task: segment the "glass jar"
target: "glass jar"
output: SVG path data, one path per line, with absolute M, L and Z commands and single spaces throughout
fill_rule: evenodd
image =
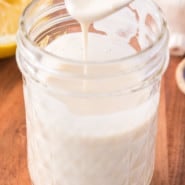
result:
M 89 31 L 89 60 L 85 61 L 81 60 L 81 32 L 79 23 L 72 18 L 67 12 L 64 5 L 61 1 L 52 1 L 38 0 L 32 2 L 22 15 L 20 26 L 17 37 L 17 63 L 23 75 L 27 130 L 28 167 L 33 185 L 135 185 L 149 185 L 151 180 L 154 168 L 155 144 L 157 125 L 157 115 L 159 102 L 161 77 L 166 69 L 169 61 L 168 42 L 168 32 L 165 21 L 158 7 L 151 0 L 134 0 L 117 12 L 92 24 Z

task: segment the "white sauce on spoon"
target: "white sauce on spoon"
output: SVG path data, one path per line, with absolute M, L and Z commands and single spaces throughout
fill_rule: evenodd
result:
M 65 4 L 68 11 L 73 17 L 81 23 L 91 23 L 98 20 L 108 16 L 119 10 L 132 1 L 132 0 L 90 0 L 65 0 Z

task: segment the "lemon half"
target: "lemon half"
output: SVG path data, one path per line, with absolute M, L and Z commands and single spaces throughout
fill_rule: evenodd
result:
M 14 55 L 15 54 L 16 46 L 16 38 L 15 40 L 17 29 L 18 29 L 19 19 L 21 14 L 24 9 L 31 1 L 32 0 L 0 0 L 0 59 L 10 57 Z

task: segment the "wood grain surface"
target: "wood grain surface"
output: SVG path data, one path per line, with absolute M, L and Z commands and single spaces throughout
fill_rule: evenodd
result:
M 0 185 L 31 185 L 27 169 L 26 154 L 26 132 L 25 117 L 21 75 L 18 70 L 14 58 L 0 61 Z M 156 164 L 155 171 L 152 183 L 152 185 L 185 185 L 185 96 L 177 88 L 175 80 L 175 69 L 181 58 L 172 58 L 170 65 L 165 75 L 162 85 L 162 93 L 161 98 L 159 118 L 158 137 L 157 141 Z

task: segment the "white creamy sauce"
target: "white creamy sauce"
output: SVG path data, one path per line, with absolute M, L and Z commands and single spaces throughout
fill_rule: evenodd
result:
M 87 23 L 93 23 L 93 22 L 108 16 L 119 10 L 133 0 L 130 0 L 89 0 L 65 0 L 65 4 L 68 11 L 72 16 L 82 24 Z
M 91 80 L 84 83 L 82 79 L 75 79 L 75 82 L 59 81 L 48 75 L 40 73 L 38 78 L 49 88 L 43 89 L 40 87 L 30 83 L 24 90 L 27 107 L 28 149 L 29 168 L 32 180 L 35 185 L 136 185 L 148 184 L 152 176 L 153 170 L 155 137 L 156 133 L 156 116 L 159 97 L 159 94 L 151 95 L 146 101 L 142 101 L 144 96 L 148 96 L 148 90 L 141 90 L 134 95 L 95 97 L 87 98 L 75 96 L 71 97 L 56 93 L 62 89 L 74 89 L 99 92 L 99 88 L 115 88 L 124 82 L 119 80 L 111 79 L 104 82 L 95 81 Z M 59 37 L 48 45 L 46 50 L 54 54 L 65 58 L 69 58 L 86 62 L 93 60 L 104 61 L 122 57 L 133 54 L 136 51 L 127 44 L 116 39 L 112 41 L 108 40 L 104 35 L 100 35 L 93 33 L 88 34 L 88 26 L 92 22 L 100 19 L 113 13 L 121 8 L 130 1 L 126 0 L 81 0 L 77 1 L 71 0 L 66 0 L 66 4 L 70 14 L 79 21 L 82 27 L 84 38 L 83 45 L 80 33 L 75 33 L 69 34 Z M 41 62 L 51 63 L 49 58 L 43 58 Z M 88 70 L 83 68 L 82 73 L 88 73 Z M 59 70 L 61 65 L 56 65 Z M 124 83 L 129 83 L 129 78 Z M 87 45 L 87 34 L 89 39 Z M 88 53 L 83 54 L 88 49 Z M 96 73 L 96 69 L 92 72 Z

